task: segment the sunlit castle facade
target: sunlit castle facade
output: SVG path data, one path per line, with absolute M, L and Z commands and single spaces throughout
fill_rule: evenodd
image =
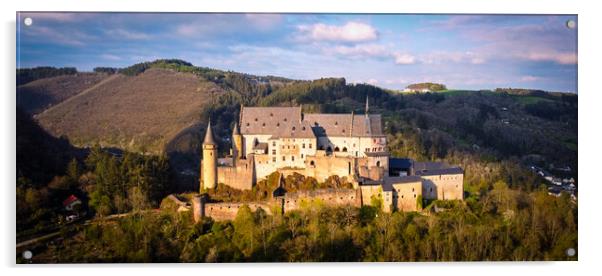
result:
M 369 105 L 366 99 L 365 114 L 304 114 L 301 107 L 241 107 L 239 122 L 233 127 L 231 156 L 217 159 L 217 147 L 210 126 L 207 129 L 203 145 L 203 157 L 201 173 L 201 188 L 210 189 L 221 183 L 240 190 L 251 189 L 256 182 L 277 171 L 285 175 L 297 173 L 314 178 L 321 182 L 335 175 L 345 179 L 368 195 L 381 197 L 386 206 L 399 204 L 402 199 L 395 195 L 406 187 L 413 186 L 405 201 L 411 201 L 406 209 L 414 209 L 418 195 L 447 199 L 462 199 L 463 170 L 438 163 L 428 163 L 441 165 L 437 167 L 422 165 L 427 163 L 416 163 L 411 160 L 390 158 L 387 148 L 387 139 L 383 132 L 381 114 L 369 114 Z M 437 172 L 445 174 L 445 181 L 431 176 L 443 176 Z M 422 166 L 419 172 L 412 170 L 416 166 Z M 443 183 L 447 180 L 454 182 L 450 186 Z

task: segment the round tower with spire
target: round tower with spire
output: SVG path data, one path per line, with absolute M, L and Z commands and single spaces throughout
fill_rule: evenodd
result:
M 204 187 L 206 189 L 211 189 L 217 187 L 217 144 L 214 139 L 212 132 L 211 126 L 211 122 L 209 121 L 206 132 L 204 140 L 202 146 L 203 156 L 201 178 L 201 193 Z

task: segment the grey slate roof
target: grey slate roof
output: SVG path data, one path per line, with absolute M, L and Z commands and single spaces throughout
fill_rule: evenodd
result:
M 272 135 L 272 137 L 285 138 L 313 138 L 315 137 L 308 123 L 301 120 L 301 107 L 243 107 L 241 110 L 241 118 L 240 131 L 243 135 L 250 134 L 257 134 Z
M 400 184 L 418 182 L 422 181 L 422 177 L 415 175 L 411 176 L 390 177 L 385 178 L 382 185 L 383 191 L 392 191 L 394 183 L 395 184 Z
M 409 170 L 412 166 L 412 159 L 406 158 L 390 158 L 389 161 L 389 168 L 400 169 L 407 169 Z
M 211 126 L 211 122 L 209 121 L 208 123 L 206 132 L 205 137 L 203 143 L 204 144 L 212 145 L 216 145 L 216 143 L 213 136 Z
M 350 136 L 359 137 L 383 136 L 382 127 L 382 120 L 380 114 L 361 115 L 349 114 L 302 114 L 301 107 L 242 107 L 241 114 L 240 132 L 243 134 L 262 134 L 269 135 L 280 138 L 311 138 L 325 136 L 331 136 L 346 137 Z
M 414 162 L 413 166 L 414 174 L 421 176 L 437 175 L 454 174 L 462 174 L 463 172 L 462 168 L 449 166 L 448 164 L 441 162 Z
M 353 114 L 304 114 L 304 121 L 307 121 L 312 127 L 316 136 L 349 136 L 360 137 L 383 136 L 382 127 L 380 114 L 371 114 L 366 118 L 365 114 L 357 115 Z

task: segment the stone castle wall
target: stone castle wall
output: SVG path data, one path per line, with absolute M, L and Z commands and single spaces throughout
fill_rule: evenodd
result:
M 235 219 L 239 209 L 244 205 L 247 205 L 253 212 L 260 208 L 266 212 L 267 214 L 271 215 L 272 206 L 268 202 L 256 203 L 242 203 L 238 202 L 236 203 L 222 202 L 220 203 L 204 203 L 204 215 L 218 221 L 231 220 Z
M 252 189 L 253 185 L 254 176 L 253 163 L 253 159 L 240 159 L 236 161 L 236 167 L 226 166 L 221 166 L 217 168 L 217 182 L 225 184 L 236 189 L 243 190 L 248 190 Z
M 307 191 L 300 191 L 292 193 L 287 193 L 284 199 L 284 212 L 300 209 L 305 205 L 308 204 L 316 203 L 333 206 L 338 205 L 349 205 L 357 207 L 361 206 L 359 191 L 355 189 L 317 189 L 319 190 Z
M 426 176 L 422 176 L 423 180 L 422 192 L 425 199 L 453 200 L 458 199 L 463 201 L 463 174 L 451 174 L 449 175 L 442 175 Z
M 308 205 L 317 203 L 326 205 L 335 206 L 349 205 L 351 206 L 360 207 L 361 205 L 359 190 L 355 189 L 319 189 L 311 191 L 301 191 L 287 194 L 284 198 L 278 198 L 271 201 L 261 202 L 251 202 L 247 203 L 235 202 L 207 203 L 199 197 L 193 198 L 193 215 L 196 222 L 203 216 L 210 217 L 217 221 L 231 220 L 235 219 L 239 209 L 244 205 L 248 205 L 253 212 L 260 208 L 264 210 L 267 214 L 271 215 L 274 208 L 280 207 L 282 211 L 286 212 L 300 209 Z

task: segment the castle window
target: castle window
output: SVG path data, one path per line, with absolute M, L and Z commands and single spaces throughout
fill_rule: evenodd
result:
M 273 156 L 274 155 L 276 155 L 276 151 L 274 148 L 272 151 Z
M 310 165 L 313 166 L 315 166 L 315 162 L 312 160 L 311 162 L 310 160 Z
M 302 146 L 303 149 L 305 149 L 305 143 L 303 143 Z
M 335 147 L 334 151 L 337 152 L 341 151 L 340 150 L 339 147 Z
M 416 191 L 414 190 L 416 189 L 412 188 L 412 192 Z
M 275 126 L 279 127 L 280 125 L 280 123 L 276 123 L 278 124 Z
M 342 133 L 345 133 L 345 129 L 342 129 Z
M 312 144 L 310 142 L 309 146 L 310 150 L 312 148 Z
M 272 160 L 275 164 L 276 161 L 276 157 L 273 157 Z
M 250 127 L 250 123 L 246 123 L 247 128 L 249 125 Z
M 284 118 L 285 123 L 287 120 L 287 118 Z
M 371 149 L 367 148 L 366 147 L 365 152 L 370 152 L 370 150 Z
M 270 113 L 270 117 L 273 117 L 273 113 Z
M 414 194 L 414 198 L 416 198 L 416 194 Z
M 301 158 L 303 159 L 304 158 L 304 154 L 301 154 Z
M 348 151 L 346 147 L 343 147 L 342 151 L 345 152 L 347 152 Z
M 380 167 L 380 161 L 377 161 L 376 164 L 377 167 Z
M 294 132 L 296 129 L 296 127 L 293 126 L 292 129 Z
M 404 195 L 401 195 L 402 200 L 404 197 Z
M 306 127 L 304 126 L 303 125 L 302 130 L 306 130 Z
M 285 161 L 286 159 L 286 157 L 284 156 L 282 156 L 282 161 Z
M 258 118 L 256 118 L 253 120 L 257 122 L 258 120 Z
M 264 123 L 262 123 L 262 127 L 265 127 L 266 124 Z
M 293 161 L 294 163 L 295 159 L 294 156 L 291 156 L 291 161 Z
M 336 122 L 335 120 L 335 126 L 339 125 L 338 124 L 337 120 Z
M 274 141 L 272 142 L 272 146 L 276 147 L 274 146 L 276 146 L 276 142 Z

